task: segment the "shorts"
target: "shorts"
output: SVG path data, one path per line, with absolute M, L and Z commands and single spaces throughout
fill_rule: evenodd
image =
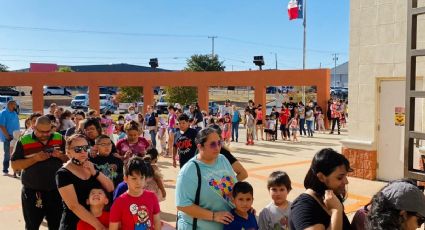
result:
M 262 120 L 257 120 L 256 126 L 257 125 L 262 125 L 263 124 Z
M 296 128 L 291 128 L 292 133 L 293 132 L 296 132 L 300 129 Z
M 254 129 L 251 127 L 247 127 L 247 135 L 253 135 L 254 131 L 253 133 Z
M 283 131 L 287 129 L 286 126 L 286 124 L 281 124 L 280 126 L 280 130 Z

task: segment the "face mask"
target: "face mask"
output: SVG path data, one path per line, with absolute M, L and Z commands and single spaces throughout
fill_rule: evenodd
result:
M 129 112 L 132 116 L 135 112 L 134 110 L 129 110 Z
M 107 119 L 112 119 L 112 117 L 110 116 L 106 116 Z
M 79 166 L 82 165 L 81 161 L 77 160 L 79 159 L 73 158 L 71 160 L 72 163 Z

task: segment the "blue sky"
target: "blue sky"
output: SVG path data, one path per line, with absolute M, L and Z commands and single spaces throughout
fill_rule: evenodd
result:
M 29 67 L 29 62 L 44 62 L 65 65 L 76 65 L 126 63 L 148 66 L 149 58 L 158 57 L 160 68 L 176 70 L 184 68 L 187 58 L 194 54 L 211 54 L 211 40 L 207 36 L 218 36 L 215 40 L 215 52 L 224 63 L 227 71 L 254 69 L 258 68 L 252 63 L 253 56 L 263 55 L 266 63 L 263 69 L 275 68 L 275 53 L 277 53 L 278 69 L 302 69 L 302 51 L 303 33 L 302 20 L 288 21 L 287 8 L 288 0 L 216 0 L 212 1 L 194 0 L 156 0 L 152 1 L 140 0 L 113 1 L 101 0 L 76 0 L 70 1 L 54 0 L 2 0 L 0 18 L 0 63 L 7 65 L 12 70 Z M 307 68 L 319 68 L 320 62 L 323 67 L 333 67 L 332 53 L 338 53 L 338 64 L 348 61 L 349 31 L 349 0 L 307 0 Z

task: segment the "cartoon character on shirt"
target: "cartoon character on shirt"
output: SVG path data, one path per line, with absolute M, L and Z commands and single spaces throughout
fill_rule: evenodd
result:
M 99 165 L 95 164 L 96 168 L 109 178 L 114 181 L 118 174 L 117 172 L 117 168 L 118 168 L 116 164 L 112 164 L 106 163 L 107 164 Z
M 130 211 L 132 215 L 134 224 L 134 229 L 137 230 L 146 230 L 150 229 L 151 225 L 150 219 L 149 218 L 149 214 L 147 209 L 146 206 L 142 205 L 143 206 L 138 206 L 137 204 L 133 204 L 131 205 L 130 206 Z

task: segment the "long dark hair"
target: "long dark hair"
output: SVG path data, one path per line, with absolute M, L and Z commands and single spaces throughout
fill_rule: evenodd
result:
M 318 173 L 321 173 L 328 177 L 332 172 L 334 172 L 337 167 L 344 165 L 346 168 L 347 172 L 351 172 L 352 170 L 350 167 L 349 162 L 343 155 L 330 148 L 325 148 L 316 153 L 313 159 L 310 167 L 304 180 L 304 187 L 307 189 L 311 189 L 315 191 L 320 197 L 324 197 L 325 191 L 329 188 L 322 182 L 321 182 L 317 176 Z M 344 194 L 336 194 L 342 202 L 344 199 Z

